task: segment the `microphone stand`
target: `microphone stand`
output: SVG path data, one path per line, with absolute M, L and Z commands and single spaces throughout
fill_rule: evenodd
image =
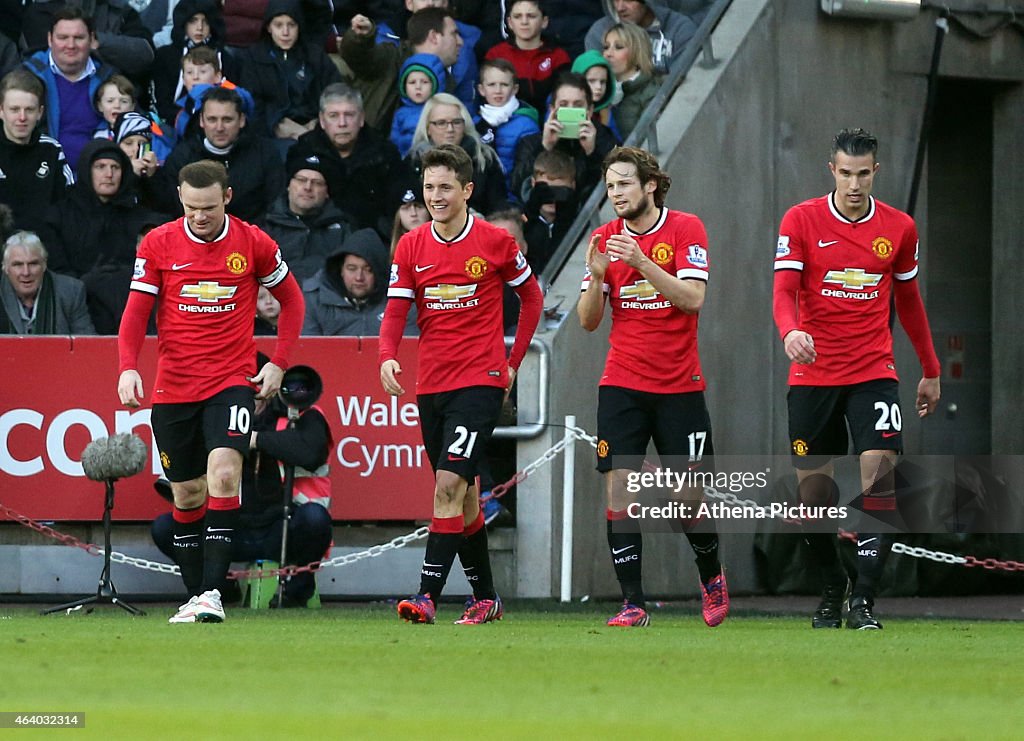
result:
M 287 462 L 284 466 L 283 491 L 283 509 L 281 553 L 279 567 L 284 568 L 286 561 L 287 540 L 294 486 L 295 470 L 295 465 Z M 300 410 L 292 406 L 288 406 L 288 424 L 287 429 L 294 429 L 300 414 Z M 286 577 L 279 575 L 278 579 L 277 608 L 283 608 L 283 594 Z
M 105 483 L 106 491 L 103 520 L 104 538 L 104 565 L 99 580 L 96 595 L 91 596 L 43 610 L 40 614 L 48 614 L 80 608 L 85 605 L 96 604 L 111 604 L 116 605 L 133 615 L 142 616 L 145 612 L 122 600 L 118 595 L 110 576 L 111 568 L 111 515 L 114 504 L 114 485 L 115 479 L 106 479 Z

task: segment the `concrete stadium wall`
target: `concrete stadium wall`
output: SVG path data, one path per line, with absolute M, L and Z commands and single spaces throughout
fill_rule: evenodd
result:
M 843 20 L 826 17 L 809 0 L 735 0 L 711 39 L 716 61 L 710 66 L 695 65 L 660 119 L 657 132 L 662 164 L 674 179 L 668 206 L 698 214 L 707 225 L 713 272 L 701 321 L 700 343 L 717 454 L 780 454 L 787 451 L 785 396 L 787 365 L 771 316 L 772 265 L 778 224 L 788 206 L 832 188 L 826 164 L 832 135 L 842 127 L 862 126 L 880 137 L 882 168 L 874 194 L 903 209 L 907 203 L 933 43 L 935 15 L 926 11 L 916 20 L 900 23 Z M 1022 300 L 1012 284 L 1021 270 L 1024 185 L 1015 175 L 1024 166 L 1022 85 L 1024 74 L 1024 37 L 1006 29 L 987 42 L 971 38 L 954 23 L 946 42 L 939 75 L 999 82 L 1002 86 L 994 100 L 993 316 L 992 409 L 1022 410 L 1021 343 L 1016 336 Z M 558 595 L 561 460 L 546 475 L 523 483 L 519 490 L 520 529 L 516 554 L 519 593 L 524 596 Z M 608 319 L 595 336 L 585 336 L 572 312 L 561 326 L 543 336 L 553 349 L 552 420 L 572 412 L 590 433 L 595 433 L 596 386 L 607 346 Z M 604 503 L 592 448 L 577 447 L 573 595 L 618 596 L 605 540 Z M 666 535 L 645 540 L 645 584 L 650 594 L 697 594 L 696 575 L 686 538 Z M 724 536 L 723 553 L 733 591 L 756 591 L 751 535 Z M 1024 452 L 1024 432 L 1015 415 L 992 414 L 993 452 Z M 583 271 L 582 245 L 549 293 L 548 304 L 563 298 L 563 308 L 572 310 Z M 912 404 L 919 365 L 906 337 L 897 334 L 897 363 L 904 370 L 903 405 Z M 929 208 L 956 208 L 956 203 L 929 203 L 926 176 L 916 215 L 922 238 L 927 232 Z M 520 464 L 530 461 L 562 435 L 554 428 L 547 436 L 520 447 Z M 915 422 L 904 429 L 908 452 L 921 452 L 921 425 Z M 528 534 L 547 517 L 553 518 L 552 536 L 542 543 Z M 928 271 L 927 251 L 922 249 L 922 271 Z M 926 303 L 949 297 L 925 295 Z

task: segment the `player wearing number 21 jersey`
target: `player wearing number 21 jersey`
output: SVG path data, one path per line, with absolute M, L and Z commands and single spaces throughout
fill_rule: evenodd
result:
M 540 317 L 543 297 L 527 262 L 509 233 L 469 214 L 467 203 L 473 190 L 472 163 L 465 151 L 455 145 L 441 145 L 422 156 L 424 199 L 433 220 L 404 235 L 397 246 L 389 280 L 388 300 L 380 336 L 381 382 L 387 393 L 403 394 L 397 351 L 408 310 L 415 301 L 419 325 L 417 399 L 424 445 L 435 474 L 433 513 L 417 594 L 398 603 L 398 613 L 407 622 L 434 623 L 437 602 L 457 554 L 474 592 L 458 624 L 478 624 L 500 619 L 504 608 L 493 587 L 484 522 L 475 481 L 479 462 L 499 415 L 502 401 L 525 354 Z M 506 283 L 516 291 L 521 303 L 518 327 L 510 355 L 506 358 L 503 333 L 503 287 Z

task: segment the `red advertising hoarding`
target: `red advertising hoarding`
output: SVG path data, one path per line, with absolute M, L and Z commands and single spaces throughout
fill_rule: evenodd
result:
M 97 520 L 102 517 L 103 485 L 85 478 L 80 461 L 82 449 L 92 440 L 118 433 L 134 432 L 150 447 L 150 465 L 143 473 L 118 483 L 114 517 L 119 520 L 149 520 L 168 509 L 152 488 L 152 481 L 162 473 L 153 446 L 147 405 L 132 411 L 121 406 L 116 395 L 117 367 L 116 337 L 1 337 L 0 360 L 4 378 L 0 390 L 0 503 L 33 519 L 74 521 Z M 400 398 L 388 396 L 381 388 L 377 363 L 377 338 L 301 338 L 291 362 L 315 367 L 324 380 L 324 395 L 318 404 L 327 417 L 335 441 L 331 456 L 332 514 L 336 520 L 399 520 L 430 519 L 433 477 L 423 448 L 414 393 L 417 340 L 405 338 L 400 355 L 407 394 Z M 156 339 L 148 337 L 140 359 L 144 388 L 147 394 L 155 377 Z M 270 355 L 275 338 L 257 338 L 259 348 Z

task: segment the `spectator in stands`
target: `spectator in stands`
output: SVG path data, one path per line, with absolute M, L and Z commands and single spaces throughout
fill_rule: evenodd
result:
M 481 75 L 478 91 L 484 102 L 480 105 L 478 114 L 474 117 L 477 131 L 482 142 L 493 147 L 498 155 L 507 179 L 514 167 L 516 147 L 523 137 L 539 132 L 539 113 L 534 107 L 520 101 L 517 96 L 519 86 L 516 80 L 516 73 L 512 63 L 505 59 L 487 59 L 480 65 Z
M 162 211 L 175 214 L 181 213 L 180 201 L 177 196 L 178 174 L 185 165 L 205 159 L 220 162 L 227 168 L 232 195 L 227 206 L 228 213 L 250 223 L 257 223 L 264 216 L 273 200 L 285 189 L 285 176 L 283 164 L 273 144 L 248 132 L 242 99 L 237 90 L 220 87 L 211 87 L 205 92 L 200 113 L 200 126 L 205 136 L 202 140 L 186 139 L 179 142 L 159 172 L 157 189 Z
M 113 70 L 89 52 L 96 40 L 92 18 L 86 18 L 80 8 L 69 6 L 57 11 L 48 37 L 49 49 L 35 53 L 24 62 L 25 66 L 44 83 L 46 91 L 45 108 L 47 133 L 61 143 L 70 166 L 75 169 L 82 149 L 91 138 L 100 121 L 99 115 L 91 103 L 99 85 L 113 74 Z
M 145 80 L 154 61 L 154 54 L 151 35 L 131 3 L 120 0 L 91 0 L 87 3 L 70 4 L 63 0 L 50 0 L 42 3 L 37 0 L 27 4 L 23 24 L 23 36 L 28 50 L 44 49 L 46 45 L 55 50 L 53 40 L 58 22 L 75 18 L 88 22 L 87 45 L 91 46 L 98 60 L 126 74 L 138 84 Z M 80 36 L 78 30 L 62 27 L 60 35 L 67 29 L 75 39 Z M 63 75 L 71 76 L 58 59 Z M 66 46 L 66 42 L 60 42 L 62 49 Z
M 245 48 L 255 44 L 260 38 L 268 0 L 222 0 L 223 14 L 226 27 L 226 42 L 229 47 Z M 318 48 L 323 48 L 333 28 L 333 13 L 331 0 L 301 0 L 301 7 L 305 22 L 304 27 L 306 40 Z
M 352 216 L 357 228 L 375 228 L 382 236 L 389 233 L 394 210 L 391 196 L 393 182 L 402 180 L 407 169 L 394 145 L 387 138 L 366 126 L 361 95 L 343 82 L 328 86 L 321 96 L 318 127 L 298 139 L 290 153 L 308 162 L 311 156 L 318 160 L 328 184 L 332 200 L 342 211 Z
M 564 153 L 556 149 L 541 151 L 536 158 L 530 183 L 531 187 L 525 210 L 526 223 L 523 229 L 530 250 L 524 252 L 535 274 L 540 276 L 578 214 L 580 204 L 576 191 L 574 162 Z
M 587 49 L 602 50 L 605 34 L 612 25 L 619 22 L 631 22 L 644 29 L 650 39 L 655 71 L 660 74 L 667 73 L 673 60 L 681 54 L 687 43 L 696 34 L 696 24 L 688 17 L 652 0 L 604 0 L 606 16 L 595 22 L 586 35 L 585 43 Z
M 549 23 L 542 0 L 513 0 L 507 4 L 506 24 L 513 37 L 487 50 L 486 59 L 505 59 L 513 64 L 518 80 L 519 89 L 518 97 L 537 110 L 545 110 L 555 76 L 570 66 L 570 57 L 564 49 L 545 40 L 542 35 Z
M 254 326 L 254 336 L 276 336 L 281 307 L 280 303 L 266 287 L 260 286 L 258 293 Z
M 134 264 L 139 233 L 147 227 L 167 221 L 143 206 L 137 194 L 129 159 L 116 143 L 96 138 L 83 149 L 79 165 L 77 181 L 65 200 L 51 207 L 48 213 L 44 239 L 50 246 L 49 266 L 53 271 L 79 278 L 85 283 L 90 312 L 98 334 L 116 334 Z M 110 298 L 115 284 L 124 288 L 111 311 Z
M 615 136 L 608 127 L 592 120 L 593 107 L 591 90 L 583 76 L 572 72 L 561 75 L 555 85 L 547 118 L 540 134 L 525 137 L 520 141 L 511 180 L 514 194 L 520 195 L 524 185 L 534 170 L 534 163 L 541 150 L 560 150 L 573 160 L 576 170 L 575 182 L 582 201 L 602 178 L 602 161 L 616 144 Z M 563 137 L 564 126 L 557 118 L 557 110 L 566 107 L 587 109 L 587 119 L 578 125 L 578 137 Z
M 656 95 L 661 83 L 661 77 L 655 76 L 649 36 L 637 25 L 629 22 L 615 24 L 609 28 L 604 37 L 603 55 L 610 65 L 622 92 L 622 99 L 614 105 L 615 118 L 623 140 L 629 137 L 647 106 Z
M 236 91 L 242 99 L 243 111 L 247 118 L 253 118 L 255 111 L 255 104 L 251 94 L 244 88 L 237 86 L 223 75 L 221 67 L 221 59 L 230 57 L 208 46 L 198 46 L 187 51 L 180 61 L 183 93 L 175 102 L 175 111 L 173 115 L 173 125 L 177 139 L 192 138 L 203 138 L 197 115 L 207 91 L 212 87 L 219 87 Z
M 5 175 L 0 180 L 0 202 L 10 206 L 15 228 L 38 232 L 44 226 L 46 212 L 50 205 L 63 199 L 66 191 L 74 182 L 73 171 L 67 163 L 61 146 L 57 140 L 41 133 L 39 125 L 44 113 L 42 102 L 45 96 L 43 85 L 39 79 L 24 69 L 16 69 L 4 77 L 0 83 L 0 118 L 3 124 L 0 136 L 0 170 Z
M 442 144 L 454 144 L 465 150 L 473 162 L 473 189 L 469 199 L 469 207 L 481 214 L 502 209 L 508 205 L 509 197 L 505 176 L 499 159 L 494 149 L 481 141 L 468 110 L 455 95 L 440 93 L 432 97 L 426 104 L 415 134 L 412 148 L 407 159 L 417 173 L 421 172 L 420 159 L 425 152 Z
M 464 21 L 459 11 L 453 8 L 452 12 L 459 35 L 463 42 L 455 62 L 450 67 L 449 71 L 455 85 L 450 91 L 465 102 L 470 109 L 474 110 L 474 91 L 478 76 L 477 48 L 481 37 L 481 28 Z M 420 10 L 430 7 L 449 9 L 451 5 L 449 0 L 403 0 L 407 13 L 401 20 L 400 25 L 392 26 L 387 21 L 382 21 L 371 15 L 376 25 L 376 42 L 398 45 L 407 37 L 407 19 Z
M 388 249 L 376 231 L 369 229 L 362 229 L 350 235 L 339 249 L 325 260 L 323 268 L 303 285 L 306 312 L 303 335 L 378 337 L 387 300 L 388 274 Z M 407 322 L 405 335 L 415 334 L 415 317 L 410 317 Z
M 173 22 L 168 43 L 157 49 L 152 75 L 155 108 L 163 123 L 173 128 L 179 107 L 177 101 L 187 92 L 182 67 L 182 58 L 193 48 L 207 46 L 217 53 L 217 71 L 230 79 L 238 79 L 236 63 L 233 56 L 225 52 L 225 27 L 220 3 L 215 0 L 181 0 L 173 5 Z M 220 81 L 218 77 L 207 82 L 214 84 Z
M 439 57 L 431 54 L 415 54 L 404 60 L 398 80 L 398 84 L 400 104 L 393 117 L 390 139 L 397 147 L 401 156 L 405 158 L 411 147 L 414 134 L 426 101 L 440 90 L 441 81 L 445 80 L 447 73 Z
M 5 279 L 0 280 L 0 300 L 3 310 L 0 314 L 0 334 L 39 335 L 94 335 L 95 331 L 87 310 L 85 288 L 80 280 L 51 272 L 47 268 L 48 254 L 37 234 L 19 230 L 4 242 L 2 262 Z
M 299 0 L 270 0 L 266 9 L 261 37 L 258 42 L 241 53 L 241 83 L 253 96 L 256 107 L 255 119 L 250 122 L 260 134 L 288 142 L 278 148 L 284 152 L 296 138 L 316 127 L 319 98 L 325 87 L 341 80 L 338 70 L 323 50 L 306 39 L 305 24 Z
M 101 119 L 94 133 L 94 138 L 104 138 L 111 140 L 115 139 L 114 123 L 120 113 L 134 110 L 136 101 L 135 86 L 129 79 L 122 75 L 115 74 L 101 84 L 97 89 L 93 97 L 93 104 Z
M 389 263 L 393 260 L 395 249 L 400 238 L 406 233 L 430 220 L 430 216 L 423 199 L 422 185 L 417 178 L 410 178 L 400 196 L 400 205 L 395 214 L 391 236 Z
M 290 518 L 288 523 L 286 562 L 292 565 L 304 565 L 320 560 L 331 544 L 332 534 L 329 458 L 333 444 L 329 426 L 320 408 L 315 405 L 300 414 L 293 427 L 288 425 L 288 409 L 278 394 L 268 401 L 258 400 L 252 426 L 250 452 L 243 463 L 241 485 L 241 510 L 238 527 L 233 532 L 231 561 L 279 560 L 281 552 L 283 525 L 283 464 L 296 466 Z M 316 592 L 315 573 L 303 572 L 289 577 L 284 586 L 284 607 L 306 607 Z M 172 546 L 173 514 L 167 513 L 153 521 L 151 532 L 154 542 L 165 555 L 173 560 L 177 549 Z M 260 367 L 268 360 L 263 355 Z
M 339 50 L 342 58 L 356 76 L 364 98 L 373 99 L 377 108 L 369 112 L 370 124 L 382 131 L 389 131 L 398 96 L 396 84 L 403 61 L 413 54 L 432 54 L 440 58 L 446 68 L 450 68 L 458 58 L 463 41 L 451 12 L 444 8 L 429 7 L 418 11 L 410 17 L 407 25 L 408 39 L 398 46 L 388 43 L 375 43 L 375 23 L 364 15 L 356 15 L 342 38 Z M 455 91 L 455 79 L 449 74 L 441 88 L 447 92 Z M 472 87 L 468 94 L 472 104 Z
M 589 50 L 577 57 L 573 62 L 571 72 L 583 75 L 591 90 L 594 112 L 592 116 L 594 121 L 608 126 L 616 136 L 617 141 L 621 142 L 623 138 L 619 131 L 613 115 L 613 106 L 621 100 L 622 92 L 609 63 L 600 50 Z
M 353 231 L 350 220 L 330 199 L 328 185 L 318 158 L 313 157 L 310 163 L 289 152 L 287 163 L 288 185 L 285 193 L 275 200 L 261 226 L 279 245 L 282 257 L 300 285 L 323 267 L 325 259 L 339 248 L 347 236 Z

